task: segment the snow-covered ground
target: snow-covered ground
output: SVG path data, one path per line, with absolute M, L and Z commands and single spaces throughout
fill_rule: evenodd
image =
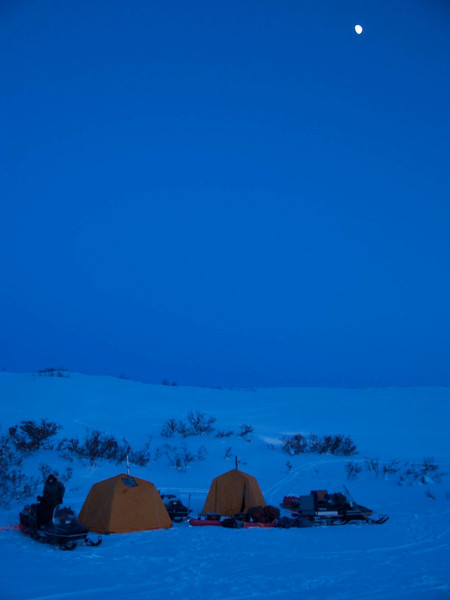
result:
M 386 464 L 395 459 L 417 465 L 432 457 L 442 473 L 450 473 L 450 390 L 446 388 L 356 389 L 221 389 L 157 386 L 106 377 L 91 377 L 70 373 L 65 378 L 0 372 L 0 435 L 21 421 L 47 419 L 63 426 L 57 437 L 83 437 L 88 427 L 126 439 L 137 449 L 150 438 L 151 462 L 145 467 L 131 467 L 131 474 L 153 481 L 161 492 L 175 492 L 199 514 L 213 477 L 234 467 L 234 455 L 238 456 L 241 469 L 257 477 L 267 502 L 278 507 L 285 494 L 307 494 L 312 489 L 340 490 L 346 484 L 357 501 L 391 517 L 386 524 L 298 529 L 256 529 L 195 528 L 183 523 L 166 530 L 104 536 L 101 547 L 80 546 L 71 553 L 38 543 L 7 526 L 17 524 L 19 511 L 25 500 L 0 510 L 0 600 L 113 599 L 207 598 L 228 599 L 291 598 L 325 599 L 450 599 L 450 477 L 444 475 L 440 483 L 425 478 L 425 483 L 399 485 L 399 475 L 378 476 L 364 468 L 355 480 L 348 481 L 345 466 L 350 460 L 364 467 L 367 457 Z M 43 451 L 25 460 L 26 473 L 36 475 L 42 462 L 62 473 L 67 465 L 74 469 L 67 486 L 65 501 L 78 512 L 93 483 L 126 470 L 126 466 L 101 461 L 94 466 L 78 461 L 69 464 L 55 451 Z M 314 454 L 289 456 L 281 451 L 281 436 L 297 433 L 346 434 L 354 440 L 359 453 L 349 458 Z M 164 438 L 159 433 L 167 418 L 185 419 L 189 410 L 197 410 L 216 418 L 214 435 Z M 204 460 L 195 460 L 184 473 L 174 469 L 164 455 L 155 461 L 156 450 L 166 444 L 182 448 L 183 444 L 195 455 L 202 446 L 207 450 Z M 238 436 L 242 424 L 253 426 L 249 441 Z M 216 432 L 233 430 L 231 437 L 217 438 Z

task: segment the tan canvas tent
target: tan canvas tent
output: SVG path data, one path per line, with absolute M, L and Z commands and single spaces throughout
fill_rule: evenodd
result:
M 256 478 L 237 469 L 233 469 L 213 479 L 201 514 L 212 513 L 218 513 L 222 515 L 230 515 L 242 513 L 246 513 L 250 507 L 266 505 L 264 498 Z
M 170 528 L 172 524 L 171 520 L 156 488 L 151 482 L 124 474 L 104 480 L 93 485 L 84 503 L 79 516 L 79 522 L 92 531 L 100 533 L 118 533 L 165 528 Z

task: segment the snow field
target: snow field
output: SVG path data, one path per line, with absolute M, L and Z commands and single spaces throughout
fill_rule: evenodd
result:
M 175 492 L 192 507 L 194 516 L 201 511 L 212 477 L 234 467 L 234 454 L 241 460 L 240 468 L 257 477 L 267 502 L 279 507 L 284 495 L 309 493 L 312 488 L 338 491 L 344 483 L 358 502 L 391 517 L 383 526 L 353 525 L 290 530 L 270 529 L 230 530 L 223 528 L 193 528 L 183 522 L 168 530 L 104 536 L 99 548 L 81 546 L 71 553 L 37 543 L 16 531 L 0 530 L 0 560 L 3 575 L 0 585 L 1 600 L 88 600 L 106 597 L 113 600 L 166 598 L 261 599 L 380 599 L 437 600 L 450 598 L 450 490 L 448 476 L 440 483 L 428 482 L 424 485 L 399 486 L 395 477 L 379 478 L 364 470 L 353 482 L 346 479 L 345 466 L 348 458 L 325 455 L 288 456 L 280 451 L 280 437 L 286 433 L 350 434 L 360 452 L 349 459 L 362 464 L 367 456 L 420 462 L 425 456 L 434 457 L 443 472 L 450 472 L 448 436 L 450 393 L 447 388 L 424 388 L 364 390 L 290 389 L 268 390 L 217 390 L 146 385 L 128 381 L 71 374 L 66 380 L 27 374 L 0 373 L 0 433 L 23 419 L 47 418 L 64 426 L 59 436 L 83 436 L 86 426 L 127 438 L 133 446 L 139 446 L 151 435 L 151 451 L 165 443 L 180 445 L 183 440 L 159 437 L 161 426 L 169 418 L 183 419 L 189 410 L 199 410 L 217 418 L 216 429 L 237 431 L 244 422 L 254 428 L 250 443 L 235 436 L 223 439 L 209 436 L 186 438 L 185 443 L 194 453 L 201 444 L 207 448 L 206 460 L 193 462 L 185 472 L 178 472 L 162 458 L 144 467 L 131 469 L 132 474 L 152 480 L 161 492 Z M 104 462 L 91 466 L 75 460 L 73 475 L 67 486 L 66 501 L 78 512 L 91 485 L 95 482 L 125 470 L 123 466 Z M 44 462 L 61 471 L 67 464 L 55 452 L 47 451 L 26 461 L 26 471 L 36 476 L 38 465 Z M 0 527 L 16 523 L 22 503 L 0 510 Z M 226 447 L 232 446 L 233 457 L 224 459 Z

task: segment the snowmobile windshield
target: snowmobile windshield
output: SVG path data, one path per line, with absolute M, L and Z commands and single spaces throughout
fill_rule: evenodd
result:
M 75 519 L 75 515 L 72 509 L 63 505 L 59 505 L 55 507 L 53 514 L 53 524 L 60 527 L 62 526 L 66 526 L 72 523 Z

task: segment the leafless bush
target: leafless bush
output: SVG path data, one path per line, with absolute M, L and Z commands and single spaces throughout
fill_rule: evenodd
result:
M 425 457 L 421 466 L 422 473 L 426 476 L 430 477 L 432 480 L 440 482 L 442 474 L 439 471 L 439 466 L 435 463 L 435 459 L 432 457 Z
M 251 425 L 243 424 L 240 427 L 240 431 L 237 435 L 242 438 L 249 442 L 251 441 L 249 436 L 252 432 L 253 434 L 253 428 Z
M 7 435 L 2 435 L 0 438 L 0 475 L 6 471 L 9 467 L 18 466 L 22 464 L 24 457 L 22 453 L 18 452 L 16 447 L 11 436 Z
M 399 485 L 427 484 L 431 482 L 438 483 L 442 482 L 443 473 L 439 471 L 439 466 L 435 463 L 434 458 L 426 457 L 421 464 L 410 463 L 410 462 L 405 463 L 403 469 L 399 471 Z
M 285 436 L 281 438 L 283 451 L 291 455 L 307 453 L 330 454 L 348 456 L 356 453 L 356 447 L 350 437 L 341 434 L 320 436 L 316 434 L 311 434 L 307 435 L 301 434 L 296 434 L 289 436 Z
M 282 450 L 287 453 L 291 455 L 303 454 L 308 451 L 308 440 L 304 435 L 300 434 L 296 434 L 291 436 L 286 436 L 282 438 Z
M 372 472 L 378 479 L 380 475 L 380 462 L 378 458 L 367 458 L 365 459 L 365 463 L 366 469 L 370 472 Z
M 191 435 L 191 431 L 189 425 L 185 422 L 180 420 L 177 425 L 177 433 L 180 435 L 185 438 Z
M 35 495 L 40 482 L 36 477 L 28 476 L 19 468 L 13 468 L 2 473 L 0 480 L 0 504 L 5 507 L 7 507 L 14 501 L 20 501 Z
M 158 459 L 165 455 L 168 460 L 170 465 L 174 467 L 177 470 L 182 471 L 186 471 L 188 466 L 195 460 L 195 456 L 188 449 L 185 445 L 178 447 L 173 446 L 166 444 L 161 447 L 157 449 L 155 459 Z
M 322 438 L 322 442 L 320 450 L 320 453 L 327 454 L 350 456 L 356 453 L 356 447 L 350 437 L 339 434 L 337 435 L 326 435 Z
M 70 374 L 67 369 L 60 367 L 62 368 L 47 368 L 38 370 L 38 372 L 39 376 L 60 377 L 69 378 Z
M 394 459 L 382 465 L 383 474 L 386 479 L 390 476 L 393 475 L 397 475 L 400 469 L 400 464 L 398 460 Z
M 402 486 L 419 484 L 424 485 L 430 483 L 441 483 L 443 475 L 435 461 L 434 458 L 428 457 L 424 458 L 422 463 L 416 463 L 409 461 L 401 462 L 395 459 L 382 464 L 378 458 L 369 457 L 364 460 L 364 469 L 379 478 L 383 476 L 384 478 L 393 477 L 397 479 L 397 483 Z
M 214 417 L 209 417 L 199 411 L 190 411 L 187 415 L 187 421 L 179 420 L 172 418 L 166 421 L 163 426 L 161 432 L 161 436 L 170 438 L 173 437 L 177 434 L 185 438 L 191 436 L 205 435 L 213 433 L 214 429 L 213 425 L 216 420 Z
M 52 449 L 54 444 L 50 441 L 56 434 L 62 428 L 55 423 L 42 419 L 40 423 L 29 420 L 23 421 L 19 424 L 9 428 L 9 435 L 16 449 L 22 452 L 29 453 L 42 449 Z
M 120 463 L 125 461 L 127 454 L 130 454 L 131 448 L 126 440 L 119 442 L 111 435 L 103 433 L 98 430 L 88 430 L 85 439 L 82 444 L 77 438 L 65 439 L 59 444 L 58 448 L 64 457 L 69 459 L 75 457 L 88 460 L 93 466 L 100 459 L 108 460 Z
M 161 431 L 161 436 L 169 438 L 173 437 L 177 432 L 178 430 L 178 425 L 176 420 L 172 418 L 171 418 L 164 423 Z
M 219 438 L 223 439 L 224 438 L 231 437 L 234 433 L 234 432 L 230 430 L 228 431 L 219 431 L 216 433 L 216 437 Z
M 14 438 L 8 434 L 0 436 L 0 505 L 7 507 L 14 501 L 19 501 L 34 495 L 38 486 L 39 482 L 37 478 L 26 475 L 22 470 L 22 465 L 24 458 L 24 452 L 16 446 Z
M 151 436 L 141 449 L 133 449 L 126 439 L 119 441 L 112 435 L 100 432 L 99 430 L 87 430 L 85 438 L 82 442 L 76 438 L 63 439 L 57 447 L 62 457 L 71 461 L 77 458 L 83 460 L 88 460 L 91 465 L 95 465 L 100 460 L 106 460 L 115 462 L 116 464 L 123 463 L 128 459 L 129 462 L 140 466 L 146 466 L 151 460 L 150 447 Z
M 307 452 L 319 454 L 323 453 L 322 450 L 323 450 L 322 441 L 319 435 L 313 433 L 308 435 L 307 438 Z
M 216 419 L 215 417 L 208 417 L 203 413 L 199 411 L 190 411 L 187 416 L 188 421 L 190 426 L 191 435 L 205 435 L 213 432 L 214 430 L 213 424 L 215 423 Z
M 362 466 L 360 464 L 350 461 L 346 463 L 345 468 L 347 475 L 347 479 L 352 481 L 356 479 L 359 474 L 362 470 Z
M 130 450 L 128 454 L 128 458 L 130 463 L 135 464 L 139 466 L 146 466 L 150 462 L 151 458 L 150 447 L 151 437 L 149 437 L 147 442 L 142 448 L 138 450 L 134 450 L 130 448 Z

